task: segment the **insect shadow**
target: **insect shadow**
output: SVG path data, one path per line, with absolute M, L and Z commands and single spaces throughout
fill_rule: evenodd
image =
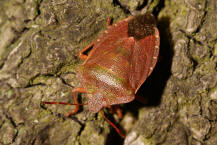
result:
M 123 115 L 127 112 L 131 112 L 135 118 L 137 118 L 139 109 L 145 107 L 154 107 L 160 105 L 161 101 L 161 97 L 162 95 L 167 82 L 171 75 L 171 72 L 172 58 L 174 54 L 173 49 L 173 44 L 171 35 L 169 27 L 170 23 L 170 21 L 169 17 L 164 17 L 159 20 L 158 21 L 158 26 L 160 33 L 160 48 L 159 59 L 153 72 L 152 73 L 143 84 L 140 88 L 136 95 L 139 95 L 147 100 L 147 104 L 142 104 L 139 102 L 135 100 L 129 103 L 123 105 L 122 107 Z M 110 134 L 108 136 L 106 141 L 106 145 L 115 144 L 123 144 L 123 140 L 115 133 L 115 130 L 112 130 Z

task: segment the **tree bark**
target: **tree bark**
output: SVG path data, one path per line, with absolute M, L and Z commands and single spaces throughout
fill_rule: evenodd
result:
M 209 145 L 217 145 L 217 26 L 217 0 L 211 0 L 124 0 L 51 0 L 47 1 L 43 0 L 9 0 L 0 2 L 0 144 L 5 145 L 11 144 L 16 145 L 58 145 L 62 144 L 75 145 L 105 145 L 113 144 L 136 145 L 153 145 L 157 144 L 170 145 L 204 144 Z M 78 113 L 68 118 L 63 116 L 72 110 L 75 106 L 51 105 L 43 105 L 41 101 L 50 101 L 73 102 L 72 89 L 80 85 L 76 78 L 75 69 L 82 61 L 78 59 L 77 55 L 80 50 L 93 41 L 106 29 L 108 17 L 113 18 L 113 24 L 131 15 L 142 12 L 152 12 L 157 18 L 161 41 L 159 62 L 151 75 L 139 90 L 139 94 L 147 99 L 147 104 L 141 104 L 135 101 L 131 103 L 121 105 L 124 116 L 121 121 L 114 115 L 109 114 L 108 110 L 104 109 L 108 117 L 126 132 L 126 138 L 122 140 L 100 114 L 94 114 L 89 112 L 86 106 L 81 107 Z M 85 94 L 78 96 L 80 102 L 86 102 Z

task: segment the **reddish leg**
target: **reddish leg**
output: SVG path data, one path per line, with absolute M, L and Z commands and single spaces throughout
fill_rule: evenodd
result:
M 84 54 L 84 52 L 91 48 L 92 46 L 93 48 L 93 45 L 97 42 L 95 41 L 94 41 L 88 45 L 83 49 L 79 52 L 79 58 L 83 60 L 86 60 L 88 56 L 89 55 Z
M 111 114 L 115 114 L 113 113 L 117 114 L 119 119 L 122 119 L 123 117 L 122 112 L 119 106 L 120 105 L 115 105 L 111 106 L 108 106 L 108 107 L 110 110 Z
M 107 25 L 110 26 L 111 26 L 111 18 L 108 18 L 107 21 Z
M 114 106 L 116 114 L 118 115 L 119 119 L 122 119 L 123 117 L 122 112 L 119 106 L 120 105 L 116 105 Z
M 124 139 L 125 137 L 125 136 L 115 125 L 115 124 L 110 121 L 104 114 L 102 110 L 100 110 L 100 113 L 104 118 L 116 131 L 120 136 L 120 137 Z
M 79 58 L 83 60 L 86 60 L 88 56 L 85 54 L 83 53 L 86 51 L 92 47 L 93 47 L 93 45 L 97 42 L 95 41 L 94 41 L 88 45 L 83 49 L 79 52 Z M 112 25 L 111 24 L 111 18 L 108 18 L 107 23 L 108 26 Z
M 73 114 L 77 113 L 79 109 L 79 105 L 80 106 L 77 99 L 76 92 L 81 93 L 86 93 L 86 90 L 83 88 L 75 88 L 72 90 L 74 103 L 77 104 L 75 109 L 71 112 L 70 112 L 67 114 L 65 115 L 68 117 Z
M 86 93 L 85 89 L 83 88 L 75 88 L 72 90 L 74 103 L 59 102 L 46 102 L 44 101 L 41 103 L 46 104 L 54 104 L 69 105 L 75 105 L 76 107 L 73 111 L 65 115 L 67 117 L 68 117 L 73 114 L 74 114 L 79 110 L 79 106 L 84 105 L 88 105 L 86 104 L 79 104 L 77 99 L 76 92 L 82 93 Z

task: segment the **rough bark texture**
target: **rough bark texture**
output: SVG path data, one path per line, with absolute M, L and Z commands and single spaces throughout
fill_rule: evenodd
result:
M 8 0 L 0 2 L 0 144 L 27 145 L 31 144 L 38 145 L 58 145 L 62 144 L 75 145 L 102 145 L 106 144 L 149 145 L 161 144 L 166 145 L 198 145 L 202 144 L 211 145 L 217 145 L 217 23 L 217 0 L 153 0 L 148 2 L 144 0 L 52 0 Z M 158 18 L 158 25 L 161 35 L 160 59 L 153 73 L 138 92 L 148 99 L 148 104 L 144 105 L 135 102 L 121 105 L 125 117 L 119 123 L 122 128 L 126 130 L 127 135 L 125 140 L 121 140 L 100 114 L 91 114 L 85 106 L 75 115 L 70 118 L 65 118 L 63 114 L 69 112 L 74 106 L 48 105 L 42 105 L 40 101 L 62 101 L 73 102 L 71 90 L 80 84 L 75 77 L 75 67 L 81 62 L 76 54 L 89 43 L 97 38 L 100 33 L 105 30 L 108 17 L 112 17 L 115 22 L 129 16 L 129 12 L 134 14 L 140 12 L 144 7 Z M 82 95 L 80 101 L 85 103 L 85 95 Z M 110 115 L 110 118 L 117 117 Z

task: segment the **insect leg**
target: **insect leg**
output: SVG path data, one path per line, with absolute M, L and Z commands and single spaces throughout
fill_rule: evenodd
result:
M 93 47 L 93 45 L 97 42 L 95 41 L 94 41 L 88 45 L 78 53 L 80 54 L 78 55 L 80 59 L 85 60 L 86 60 L 88 55 L 84 54 L 86 51 L 92 47 Z M 111 26 L 111 20 L 113 19 L 109 18 L 108 17 L 107 24 L 109 26 Z
M 120 105 L 111 105 L 113 106 L 108 106 L 109 109 L 111 114 L 115 114 L 113 113 L 117 114 L 118 118 L 121 119 L 123 118 L 122 112 L 119 106 Z
M 115 124 L 110 121 L 104 114 L 102 110 L 100 110 L 100 113 L 104 118 L 116 131 L 120 136 L 121 138 L 125 138 L 125 135 L 117 128 Z
M 116 114 L 118 115 L 119 119 L 122 119 L 123 117 L 122 112 L 119 106 L 120 105 L 116 105 L 114 106 Z
M 69 105 L 75 105 L 76 107 L 73 111 L 65 115 L 67 117 L 68 117 L 73 114 L 74 114 L 79 110 L 79 106 L 83 105 L 87 105 L 87 103 L 85 104 L 79 104 L 77 99 L 76 92 L 82 93 L 86 93 L 87 92 L 83 89 L 85 88 L 76 88 L 72 90 L 74 103 L 60 102 L 50 102 L 42 101 L 43 104 L 54 104 Z
M 88 55 L 84 54 L 84 53 L 92 47 L 93 47 L 93 45 L 97 42 L 95 41 L 94 41 L 88 45 L 78 53 L 80 54 L 78 55 L 80 59 L 85 60 L 86 60 Z
M 74 88 L 72 91 L 73 95 L 73 99 L 76 107 L 72 112 L 70 112 L 64 116 L 70 117 L 69 116 L 76 113 L 77 112 L 78 112 L 80 104 L 79 104 L 77 99 L 76 92 L 81 93 L 86 93 L 86 90 L 83 88 Z
M 109 18 L 107 20 L 107 26 L 111 26 L 111 22 L 112 20 L 113 19 Z

